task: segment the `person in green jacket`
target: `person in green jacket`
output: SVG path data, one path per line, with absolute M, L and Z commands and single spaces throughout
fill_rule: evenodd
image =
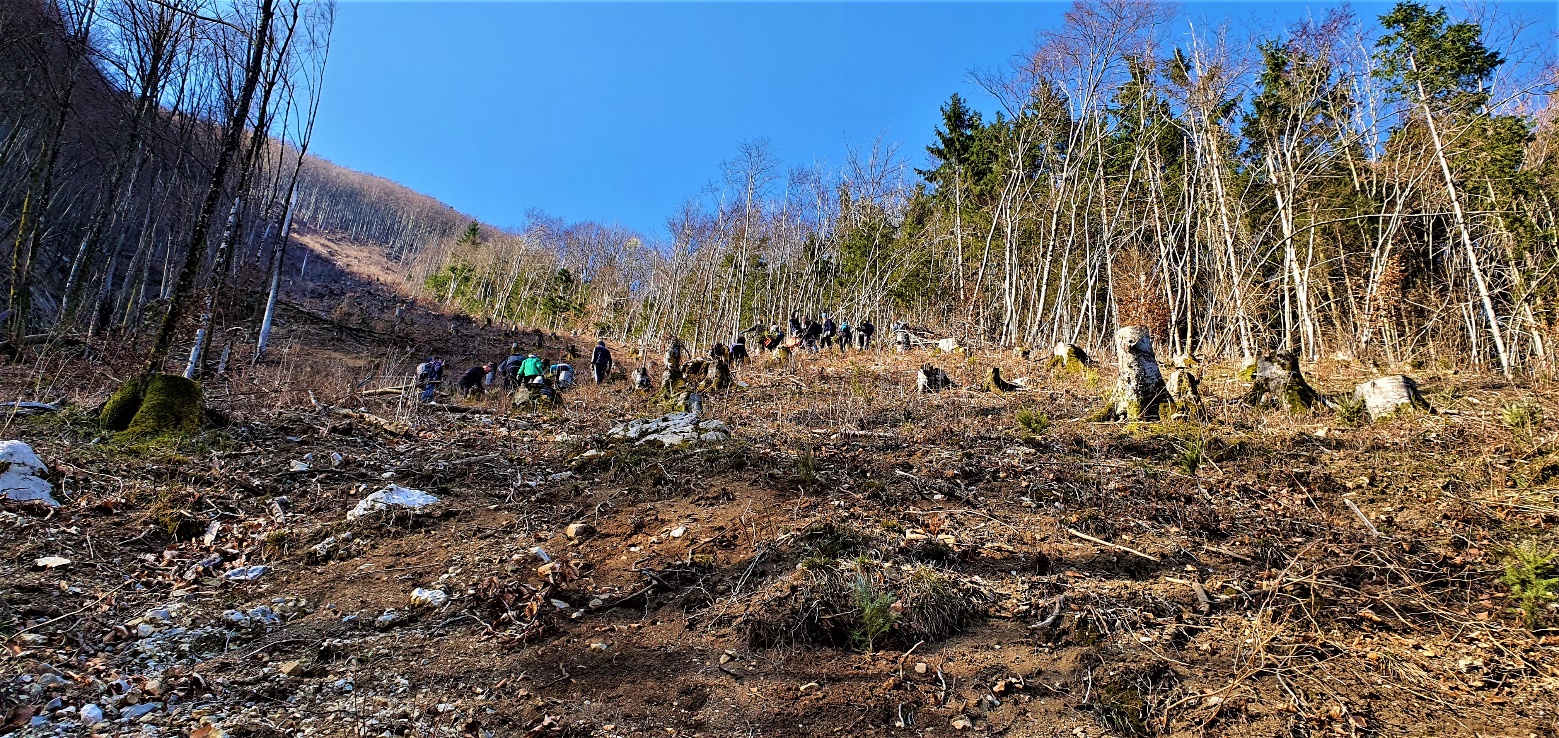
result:
M 520 383 L 525 384 L 544 374 L 546 366 L 545 362 L 540 358 L 534 354 L 530 354 L 521 364 L 519 370 Z

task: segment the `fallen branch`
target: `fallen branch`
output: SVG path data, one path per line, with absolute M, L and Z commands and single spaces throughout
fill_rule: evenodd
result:
M 1086 534 L 1071 528 L 1066 528 L 1067 532 L 1076 537 L 1117 550 L 1135 555 L 1142 558 L 1155 562 L 1161 562 L 1158 557 L 1127 547 L 1112 543 Z
M 311 401 L 318 410 L 325 413 L 347 418 L 369 425 L 390 435 L 399 437 L 409 435 L 410 429 L 405 425 L 369 413 L 331 406 L 319 402 L 314 396 L 312 390 L 308 393 Z
M 1376 539 L 1383 536 L 1362 511 L 1351 499 L 1344 497 L 1343 501 L 1349 508 L 1361 521 Z

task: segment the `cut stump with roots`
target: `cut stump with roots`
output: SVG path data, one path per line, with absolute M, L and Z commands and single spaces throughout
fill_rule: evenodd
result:
M 1261 356 L 1256 359 L 1251 388 L 1245 399 L 1247 404 L 1257 407 L 1273 407 L 1282 409 L 1292 414 L 1301 414 L 1309 412 L 1318 404 L 1329 408 L 1332 404 L 1313 389 L 1301 373 L 1297 356 L 1290 352 L 1278 351 Z
M 1053 351 L 1053 355 L 1048 364 L 1049 368 L 1054 372 L 1076 373 L 1081 371 L 1092 364 L 1092 360 L 1084 350 L 1074 344 L 1059 341 Z
M 987 377 L 982 385 L 982 389 L 988 392 L 997 393 L 1003 393 L 1015 391 L 1022 389 L 1019 385 L 1005 380 L 1001 375 L 1000 367 L 990 367 Z
M 939 392 L 945 389 L 951 388 L 953 384 L 946 372 L 931 365 L 925 365 L 918 371 L 916 388 L 918 392 L 925 393 Z
M 124 383 L 110 398 L 100 413 L 100 420 L 105 429 L 133 436 L 184 435 L 197 431 L 205 424 L 206 416 L 201 387 L 198 383 L 178 375 L 160 373 L 138 376 Z

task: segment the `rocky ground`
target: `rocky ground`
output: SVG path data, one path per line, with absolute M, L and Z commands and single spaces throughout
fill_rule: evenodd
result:
M 0 731 L 21 735 L 671 736 L 968 734 L 1015 736 L 1546 736 L 1558 734 L 1559 642 L 1553 598 L 1520 580 L 1523 545 L 1553 546 L 1559 474 L 1550 387 L 1519 386 L 1446 367 L 1410 367 L 1436 409 L 1376 420 L 1328 412 L 1297 416 L 1246 408 L 1232 367 L 1204 368 L 1209 418 L 1132 424 L 1086 422 L 1113 370 L 1061 374 L 1010 353 L 868 352 L 738 368 L 739 387 L 707 397 L 703 417 L 629 426 L 674 410 L 619 383 L 568 391 L 559 407 L 521 412 L 501 396 L 423 406 L 394 391 L 421 353 L 440 351 L 463 362 L 502 353 L 516 336 L 427 316 L 342 327 L 320 308 L 303 305 L 285 322 L 287 345 L 272 361 L 205 383 L 219 426 L 185 439 L 127 439 L 103 435 L 92 416 L 118 373 L 108 346 L 4 368 L 3 385 L 26 400 L 66 399 L 64 412 L 8 418 L 1 436 L 35 448 L 60 504 L 1 502 Z M 1375 373 L 1340 362 L 1304 367 L 1319 391 L 1343 394 Z M 946 369 L 958 387 L 932 396 L 913 393 L 915 369 L 928 362 Z M 1031 388 L 1001 395 L 973 390 L 993 364 Z M 589 342 L 556 336 L 543 349 L 555 357 Z M 1531 583 L 1554 575 L 1528 555 Z

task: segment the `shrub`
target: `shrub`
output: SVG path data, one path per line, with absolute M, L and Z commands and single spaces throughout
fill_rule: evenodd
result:
M 1366 402 L 1350 394 L 1336 399 L 1336 417 L 1339 423 L 1349 426 L 1357 425 L 1366 419 Z
M 1518 439 L 1529 441 L 1544 424 L 1544 414 L 1541 406 L 1531 402 L 1516 402 L 1508 404 L 1501 408 L 1500 416 L 1503 423 Z
M 856 575 L 852 588 L 852 597 L 861 624 L 852 634 L 852 640 L 869 653 L 873 652 L 876 640 L 887 634 L 898 620 L 899 614 L 893 607 L 897 602 L 896 598 L 889 592 L 884 591 L 876 585 L 868 575 L 863 572 Z
M 1050 425 L 1050 420 L 1046 414 L 1030 408 L 1024 408 L 1017 411 L 1016 420 L 1019 426 L 1031 434 L 1038 435 L 1044 433 Z
M 1516 605 L 1515 609 L 1528 627 L 1536 628 L 1541 622 L 1543 609 L 1559 598 L 1559 567 L 1556 563 L 1559 553 L 1533 539 L 1528 539 L 1511 548 L 1505 555 L 1504 573 L 1501 580 L 1510 590 L 1510 594 Z

